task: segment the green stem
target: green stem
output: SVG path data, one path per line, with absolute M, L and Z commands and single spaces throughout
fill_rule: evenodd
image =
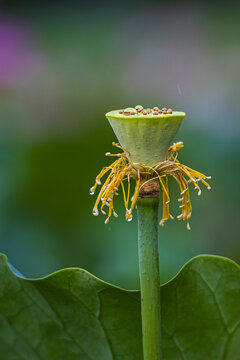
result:
M 138 237 L 139 259 L 139 272 L 140 276 L 141 298 L 142 327 L 143 339 L 143 350 L 144 360 L 162 360 L 161 335 L 160 299 L 160 284 L 159 269 L 158 246 L 158 212 L 159 198 L 143 198 L 138 200 L 137 204 L 138 214 Z

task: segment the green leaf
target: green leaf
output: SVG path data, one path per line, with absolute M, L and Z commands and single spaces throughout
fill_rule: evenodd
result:
M 24 279 L 15 275 L 9 267 L 5 255 L 0 255 L 0 348 L 1 360 L 33 360 L 37 359 L 52 360 L 142 360 L 140 301 L 139 291 L 127 291 L 103 282 L 84 270 L 76 268 L 61 270 L 45 278 L 37 280 Z M 187 263 L 175 278 L 161 287 L 162 307 L 162 329 L 164 360 L 171 360 L 229 360 L 239 360 L 240 329 L 239 325 L 240 315 L 240 267 L 229 259 L 211 256 L 199 256 Z

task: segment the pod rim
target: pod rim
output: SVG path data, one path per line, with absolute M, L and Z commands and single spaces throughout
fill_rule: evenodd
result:
M 114 110 L 106 113 L 105 115 L 108 119 L 108 117 L 119 119 L 137 119 L 141 120 L 142 119 L 157 119 L 161 118 L 163 119 L 167 118 L 180 117 L 185 117 L 186 115 L 186 113 L 181 111 L 174 111 L 170 114 L 161 114 L 161 113 L 157 115 L 149 114 L 151 115 L 137 115 L 139 114 L 129 115 L 119 114 L 119 112 L 121 109 L 117 110 Z

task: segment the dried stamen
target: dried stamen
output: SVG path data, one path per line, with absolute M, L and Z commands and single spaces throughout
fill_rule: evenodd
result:
M 100 190 L 95 204 L 93 210 L 93 215 L 97 216 L 99 214 L 98 207 L 101 201 L 101 212 L 106 216 L 106 212 L 102 209 L 106 206 L 108 207 L 108 214 L 105 223 L 108 223 L 112 213 L 116 218 L 118 216 L 114 209 L 113 202 L 114 196 L 118 194 L 119 186 L 123 187 L 122 188 L 124 204 L 126 211 L 126 220 L 131 221 L 133 216 L 132 213 L 141 190 L 145 184 L 158 179 L 162 190 L 162 198 L 163 210 L 162 219 L 159 224 L 163 226 L 168 219 L 173 217 L 169 212 L 169 208 L 170 198 L 168 184 L 168 177 L 171 176 L 176 180 L 179 186 L 181 196 L 178 200 L 180 203 L 181 214 L 176 217 L 187 222 L 187 229 L 190 229 L 189 221 L 192 211 L 189 189 L 189 184 L 193 183 L 198 192 L 198 196 L 202 193 L 199 184 L 201 182 L 210 190 L 210 186 L 205 180 L 211 178 L 187 166 L 180 163 L 177 159 L 178 152 L 183 146 L 182 141 L 174 144 L 168 149 L 168 158 L 163 162 L 158 163 L 151 167 L 142 164 L 132 163 L 130 152 L 116 143 L 112 145 L 122 150 L 124 153 L 116 154 L 106 153 L 107 156 L 118 156 L 117 160 L 113 162 L 110 166 L 104 167 L 97 177 L 95 184 L 90 190 L 90 194 L 94 194 L 97 186 L 101 184 L 101 178 L 109 172 L 108 176 Z M 133 196 L 131 196 L 131 178 L 135 180 L 136 184 Z M 126 191 L 124 183 L 127 180 L 127 186 Z M 166 110 L 163 107 L 163 112 Z

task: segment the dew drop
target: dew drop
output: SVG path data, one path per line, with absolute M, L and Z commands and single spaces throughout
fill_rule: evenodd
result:
M 94 187 L 91 187 L 89 191 L 90 196 L 91 195 L 94 195 L 95 191 L 94 192 Z
M 98 216 L 99 214 L 99 213 L 98 209 L 93 209 L 93 214 L 94 216 Z

